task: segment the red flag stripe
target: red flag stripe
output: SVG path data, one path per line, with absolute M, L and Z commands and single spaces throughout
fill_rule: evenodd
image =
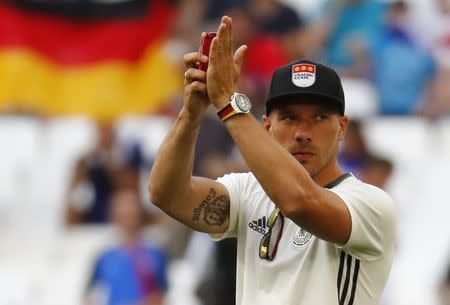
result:
M 40 13 L 23 11 L 11 5 L 5 4 L 0 4 L 0 52 L 10 49 L 20 48 L 32 50 L 59 65 L 74 66 L 84 65 L 107 61 L 117 61 L 134 62 L 140 59 L 146 49 L 152 44 L 157 42 L 167 35 L 174 13 L 174 8 L 162 1 L 154 1 L 149 6 L 149 10 L 145 16 L 139 18 L 92 21 L 84 21 L 68 19 L 61 17 Z

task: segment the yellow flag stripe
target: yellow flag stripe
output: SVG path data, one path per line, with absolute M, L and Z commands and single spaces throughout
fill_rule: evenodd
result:
M 12 108 L 19 108 L 37 111 L 45 114 L 52 115 L 84 114 L 101 119 L 108 119 L 129 113 L 145 113 L 155 111 L 172 96 L 182 88 L 182 78 L 175 64 L 170 64 L 168 59 L 163 55 L 162 46 L 147 50 L 142 60 L 135 64 L 119 62 L 108 62 L 68 69 L 68 68 L 55 65 L 41 56 L 24 49 L 12 49 L 0 50 L 0 112 Z

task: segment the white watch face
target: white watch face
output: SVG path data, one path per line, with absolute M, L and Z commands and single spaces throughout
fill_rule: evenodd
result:
M 242 94 L 238 94 L 235 98 L 236 104 L 243 112 L 249 112 L 251 108 L 251 104 L 249 99 L 246 95 Z

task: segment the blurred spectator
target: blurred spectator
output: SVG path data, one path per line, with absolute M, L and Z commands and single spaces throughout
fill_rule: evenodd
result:
M 385 189 L 393 170 L 393 166 L 392 162 L 386 159 L 372 155 L 372 156 L 368 157 L 364 163 L 361 169 L 361 174 L 360 174 L 362 181 L 371 184 L 380 188 Z
M 450 264 L 439 288 L 439 305 L 450 305 Z
M 423 114 L 429 117 L 434 118 L 439 116 L 450 115 L 450 67 L 440 66 L 437 74 L 436 79 L 431 89 L 431 94 L 430 101 L 425 108 L 421 110 Z
M 448 85 L 450 82 L 450 0 L 434 0 L 437 8 L 437 14 L 422 27 L 422 35 L 426 36 L 425 39 L 435 58 L 439 66 L 438 69 L 436 80 L 432 89 L 432 99 L 428 106 L 423 110 L 425 115 L 433 117 L 441 115 L 450 114 L 450 86 Z
M 172 26 L 170 36 L 170 40 L 175 40 L 179 42 L 181 49 L 177 50 L 172 50 L 177 53 L 175 58 L 179 61 L 185 53 L 184 52 L 194 46 L 198 46 L 199 39 L 201 31 L 206 31 L 208 30 L 202 27 L 202 19 L 206 9 L 207 4 L 207 0 L 188 0 L 190 1 L 177 0 L 177 15 Z
M 236 304 L 236 264 L 237 242 L 236 238 L 231 238 L 214 243 L 215 243 L 212 253 L 214 255 L 210 272 L 208 272 L 199 287 L 199 294 L 204 304 L 213 305 L 232 305 Z M 193 233 L 196 234 L 204 234 L 202 233 Z
M 254 21 L 260 32 L 276 34 L 289 32 L 289 31 L 298 29 L 303 26 L 303 21 L 295 10 L 285 4 L 282 3 L 278 0 L 250 0 L 248 5 Z
M 428 91 L 434 80 L 436 71 L 436 67 L 431 55 L 416 41 L 411 33 L 408 4 L 404 1 L 396 1 L 391 4 L 386 16 L 386 20 L 381 37 L 373 49 L 373 71 L 376 87 L 379 93 L 380 103 L 380 110 L 382 114 L 395 115 L 404 115 L 417 113 L 419 109 L 428 107 L 426 102 L 430 97 Z
M 386 187 L 393 170 L 393 163 L 389 160 L 373 154 L 368 148 L 366 141 L 363 134 L 361 122 L 357 120 L 350 120 L 346 136 L 340 147 L 339 158 L 339 163 L 345 172 L 350 172 L 364 182 L 377 186 L 382 189 Z
M 350 172 L 356 176 L 356 177 L 361 178 L 361 171 L 365 163 L 368 159 L 370 155 L 366 142 L 362 132 L 361 125 L 360 121 L 354 120 L 350 120 L 346 136 L 344 140 L 341 145 L 339 155 L 339 162 L 344 172 Z
M 198 139 L 196 143 L 196 151 L 193 171 L 194 175 L 202 175 L 216 179 L 217 170 L 213 169 L 217 167 L 222 168 L 227 161 L 231 159 L 231 155 L 234 145 L 228 132 L 222 128 L 221 122 L 217 120 L 215 112 L 214 114 L 209 114 L 205 117 L 199 132 Z
M 440 65 L 450 68 L 450 0 L 435 0 L 438 12 L 435 18 L 433 23 L 427 26 L 434 26 L 434 30 L 430 29 L 432 31 L 431 36 L 431 44 L 433 52 Z
M 108 213 L 110 201 L 113 191 L 119 187 L 126 187 L 139 190 L 139 168 L 142 162 L 142 155 L 139 147 L 135 145 L 130 147 L 120 147 L 117 141 L 112 123 L 102 123 L 98 125 L 97 144 L 93 151 L 82 157 L 77 163 L 69 187 L 68 200 L 65 217 L 65 221 L 67 225 L 80 224 L 106 223 L 108 219 Z
M 210 24 L 211 22 L 211 26 L 214 30 L 214 26 L 212 24 L 216 23 L 224 14 L 226 12 L 236 7 L 241 7 L 247 4 L 248 0 L 202 0 L 205 2 L 206 6 L 204 17 L 205 23 Z
M 88 293 L 88 305 L 129 305 L 133 304 L 152 305 L 162 305 L 164 294 L 167 289 L 166 270 L 166 258 L 163 252 L 143 241 L 141 234 L 144 222 L 145 213 L 139 197 L 134 189 L 122 189 L 114 193 L 110 210 L 111 219 L 120 231 L 120 245 L 107 250 L 99 256 L 94 266 Z
M 450 36 L 450 0 L 432 0 L 430 3 L 431 9 L 430 11 L 420 12 L 416 17 L 418 21 L 411 24 L 415 35 L 426 47 L 432 51 L 439 65 L 449 67 L 450 65 L 450 58 L 449 54 L 450 50 L 450 46 L 449 42 Z
M 318 37 L 319 42 L 314 42 L 314 45 L 324 45 L 324 60 L 329 64 L 335 67 L 341 76 L 354 77 L 367 77 L 370 65 L 370 52 L 373 44 L 379 41 L 382 31 L 382 23 L 385 10 L 384 4 L 377 0 L 329 0 L 325 6 L 317 24 L 313 24 L 316 28 L 314 36 Z
M 306 41 L 307 37 L 306 32 L 305 21 L 301 15 L 294 9 L 278 0 L 248 0 L 248 8 L 253 21 L 258 31 L 263 34 L 269 34 L 278 38 L 285 53 L 288 58 L 288 62 L 293 61 L 306 56 L 308 47 Z M 266 56 L 266 60 L 270 57 Z

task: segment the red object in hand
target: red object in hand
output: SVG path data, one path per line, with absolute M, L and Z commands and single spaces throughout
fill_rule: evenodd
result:
M 209 57 L 209 54 L 211 43 L 214 37 L 216 37 L 217 32 L 207 32 L 206 35 L 202 35 L 199 51 L 200 53 Z M 198 68 L 199 69 L 206 72 L 208 67 L 208 63 L 209 62 L 205 63 L 200 62 Z

